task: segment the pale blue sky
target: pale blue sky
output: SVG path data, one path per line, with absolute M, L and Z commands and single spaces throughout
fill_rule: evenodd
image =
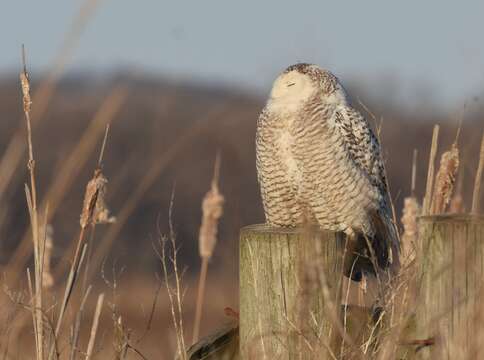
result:
M 122 66 L 130 66 L 176 77 L 204 79 L 240 87 L 254 87 L 263 92 L 267 91 L 275 75 L 286 66 L 297 61 L 314 62 L 331 70 L 342 79 L 363 79 L 368 86 L 378 85 L 381 78 L 390 79 L 398 84 L 403 99 L 412 101 L 422 95 L 414 91 L 415 87 L 425 87 L 437 102 L 449 106 L 459 106 L 474 96 L 484 94 L 484 1 L 407 0 L 403 1 L 316 1 L 246 0 L 242 1 L 216 0 L 191 1 L 121 0 L 102 0 L 83 35 L 67 72 L 79 69 L 92 69 L 104 70 Z M 18 69 L 20 43 L 26 43 L 30 66 L 37 72 L 46 68 L 59 47 L 64 34 L 81 3 L 77 0 L 0 0 L 0 73 Z

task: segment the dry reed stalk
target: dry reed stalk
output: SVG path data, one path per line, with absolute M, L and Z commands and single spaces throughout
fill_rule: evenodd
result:
M 225 115 L 228 110 L 229 106 L 224 105 L 210 112 L 182 134 L 172 146 L 159 158 L 152 164 L 139 184 L 129 195 L 122 208 L 117 215 L 117 221 L 110 227 L 101 241 L 91 261 L 90 270 L 88 277 L 91 278 L 98 269 L 111 246 L 113 242 L 119 234 L 131 214 L 132 214 L 141 198 L 158 177 L 161 172 L 175 159 L 176 155 L 190 143 L 190 141 L 200 135 L 203 131 L 208 129 L 213 125 L 214 121 L 219 119 Z M 245 117 L 245 114 L 240 115 Z
M 26 196 L 30 218 L 34 253 L 34 265 L 35 269 L 34 274 L 35 287 L 34 298 L 35 307 L 36 344 L 36 357 L 40 360 L 44 359 L 43 308 L 42 284 L 44 243 L 40 237 L 37 206 L 36 180 L 35 175 L 35 162 L 33 154 L 32 132 L 31 119 L 31 107 L 32 103 L 30 95 L 30 81 L 26 66 L 25 50 L 22 45 L 22 56 L 23 70 L 20 74 L 20 80 L 22 92 L 23 105 L 23 109 L 26 121 L 27 128 L 28 162 L 27 166 L 30 174 L 30 188 L 26 183 L 25 188 Z
M 31 313 L 32 314 L 33 326 L 35 341 L 36 356 L 38 360 L 42 360 L 42 358 L 38 359 L 39 353 L 39 333 L 38 328 L 37 311 L 35 301 L 35 297 L 33 288 L 33 284 L 29 268 L 27 268 L 27 278 L 29 293 L 30 298 L 32 303 L 30 307 Z
M 414 149 L 413 154 L 412 163 L 412 167 L 411 186 L 411 196 L 414 197 L 415 195 L 416 184 L 417 170 L 417 164 L 418 150 L 416 149 Z
M 437 173 L 433 194 L 430 214 L 440 214 L 445 212 L 447 206 L 450 202 L 454 187 L 455 179 L 459 166 L 459 151 L 456 143 L 454 143 L 449 151 L 443 152 L 440 163 L 440 167 Z
M 70 360 L 75 360 L 76 356 L 79 338 L 81 326 L 82 316 L 84 312 L 84 308 L 92 288 L 90 285 L 85 292 L 78 311 L 76 315 L 74 325 L 72 330 L 71 343 Z
M 48 200 L 49 202 L 49 216 L 46 221 L 51 221 L 69 188 L 80 172 L 94 149 L 104 128 L 115 119 L 128 94 L 127 88 L 123 86 L 119 86 L 114 89 L 109 96 L 105 99 L 74 149 L 67 158 L 60 171 L 56 176 L 47 192 L 46 199 L 40 206 L 41 209 L 45 207 Z M 29 257 L 31 251 L 28 234 L 26 233 L 10 259 L 6 267 L 8 271 L 14 279 L 10 282 L 15 283 L 15 278 Z
M 129 335 L 126 330 L 124 326 L 122 321 L 122 317 L 115 314 L 113 314 L 114 326 L 113 344 L 115 356 L 114 357 L 115 360 L 121 360 L 126 358 L 129 347 Z
M 91 359 L 94 347 L 99 321 L 100 316 L 104 300 L 104 294 L 100 294 L 102 295 L 99 295 L 96 307 L 92 325 L 90 334 L 90 338 L 89 340 L 85 359 L 87 360 Z
M 53 229 L 52 225 L 48 224 L 45 228 L 45 244 L 43 270 L 43 281 L 42 286 L 43 284 L 44 289 L 49 290 L 53 287 L 54 283 L 54 279 L 51 270 L 51 260 L 53 248 Z
M 83 262 L 85 256 L 86 250 L 85 246 L 81 248 L 81 244 L 83 244 L 84 232 L 85 231 L 81 230 L 78 243 L 69 275 L 67 281 L 66 286 L 63 297 L 54 333 L 55 342 L 58 338 L 60 330 L 64 317 L 67 306 L 71 297 L 75 282 L 79 274 L 79 269 Z M 54 347 L 52 343 L 49 353 L 49 360 L 51 359 L 54 354 Z
M 36 108 L 32 118 L 32 125 L 35 126 L 40 118 L 45 114 L 59 79 L 73 52 L 79 41 L 80 36 L 88 21 L 97 6 L 99 0 L 85 0 L 81 7 L 70 28 L 64 38 L 60 49 L 54 58 L 52 69 L 47 76 L 46 80 L 41 83 L 39 87 L 35 92 L 33 98 Z M 0 161 L 0 198 L 2 198 L 21 160 L 26 149 L 23 139 L 23 129 L 19 129 L 13 136 L 4 153 Z
M 195 319 L 193 331 L 192 344 L 198 340 L 199 336 L 200 327 L 205 289 L 206 280 L 208 268 L 208 263 L 212 256 L 217 240 L 218 222 L 223 213 L 224 196 L 219 191 L 220 157 L 220 153 L 217 153 L 215 161 L 214 172 L 211 184 L 211 188 L 206 194 L 203 200 L 202 205 L 203 216 L 199 234 L 199 254 L 202 261 L 197 295 Z
M 435 159 L 437 151 L 438 145 L 439 125 L 435 125 L 433 131 L 432 141 L 429 160 L 427 179 L 425 197 L 424 197 L 422 214 L 426 215 L 430 214 L 430 207 L 432 196 L 432 192 L 434 180 L 434 175 Z
M 484 168 L 484 133 L 483 133 L 480 150 L 479 161 L 474 184 L 474 188 L 472 200 L 472 204 L 471 213 L 475 214 L 479 213 L 480 206 L 479 201 L 480 203 L 480 192 L 482 180 L 482 175 Z
M 176 238 L 172 222 L 172 214 L 174 199 L 174 192 L 173 190 L 170 202 L 169 211 L 169 221 L 170 233 L 169 237 L 172 251 L 170 258 L 173 270 L 175 281 L 175 288 L 172 288 L 170 284 L 168 270 L 166 248 L 166 244 L 168 240 L 166 236 L 160 235 L 159 241 L 160 251 L 154 249 L 161 262 L 165 285 L 169 299 L 173 323 L 175 331 L 177 344 L 177 358 L 183 360 L 188 360 L 184 336 L 184 330 L 182 312 L 182 300 L 181 277 L 178 270 Z

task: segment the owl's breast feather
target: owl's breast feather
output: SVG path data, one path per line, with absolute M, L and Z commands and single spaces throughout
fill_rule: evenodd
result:
M 302 164 L 298 163 L 296 156 L 296 149 L 297 145 L 295 136 L 287 129 L 280 129 L 276 134 L 276 139 L 275 144 L 278 151 L 277 152 L 280 159 L 280 162 L 283 166 L 288 179 L 291 184 L 293 189 L 297 189 L 300 190 L 300 186 L 303 182 L 303 170 L 301 167 Z

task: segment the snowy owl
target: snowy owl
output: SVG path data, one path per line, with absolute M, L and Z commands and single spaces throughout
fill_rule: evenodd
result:
M 344 88 L 333 74 L 315 65 L 300 63 L 289 67 L 278 76 L 273 85 L 270 96 L 258 120 L 256 139 L 257 170 L 267 225 L 292 228 L 307 223 L 313 223 L 326 230 L 345 232 L 352 241 L 357 252 L 366 254 L 362 258 L 373 259 L 360 264 L 374 264 L 381 269 L 397 267 L 399 246 L 397 233 L 393 221 L 383 162 L 378 141 L 365 118 L 351 106 Z M 351 276 L 357 281 L 366 265 L 360 265 L 360 269 Z

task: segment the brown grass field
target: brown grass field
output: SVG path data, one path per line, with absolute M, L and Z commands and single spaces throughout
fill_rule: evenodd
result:
M 125 75 L 121 73 L 98 76 L 79 74 L 66 77 L 50 90 L 45 87 L 49 80 L 40 74 L 30 74 L 31 110 L 22 93 L 17 74 L 0 78 L 0 263 L 2 290 L 0 294 L 0 355 L 1 359 L 94 358 L 172 359 L 181 343 L 173 319 L 172 304 L 183 321 L 183 340 L 187 348 L 191 344 L 196 308 L 200 264 L 198 239 L 202 216 L 202 201 L 212 182 L 216 154 L 220 153 L 220 172 L 217 188 L 225 199 L 221 219 L 210 226 L 218 226 L 217 243 L 209 262 L 200 329 L 200 336 L 207 335 L 232 319 L 223 313 L 226 306 L 238 310 L 238 235 L 241 227 L 264 221 L 256 177 L 254 139 L 256 120 L 265 95 L 194 83 L 176 83 L 144 74 Z M 432 128 L 436 122 L 441 128 L 436 159 L 453 144 L 459 121 L 463 118 L 459 142 L 460 158 L 454 195 L 461 195 L 463 204 L 457 211 L 470 211 L 482 132 L 483 109 L 478 99 L 463 112 L 447 113 L 440 109 L 406 109 L 392 101 L 365 99 L 365 105 L 372 113 L 362 109 L 380 130 L 397 218 L 401 218 L 404 200 L 411 192 L 412 153 L 417 149 L 415 196 L 421 201 L 425 192 Z M 176 291 L 171 303 L 160 255 L 160 238 L 168 238 L 166 245 L 167 278 Z M 86 187 L 97 167 L 108 180 L 107 185 L 92 182 L 93 191 L 86 193 Z M 171 259 L 173 247 L 171 242 L 176 236 L 178 278 L 174 276 Z M 115 220 L 101 219 L 101 199 L 105 202 Z M 349 92 L 364 96 L 364 84 L 349 84 Z M 52 236 L 46 236 L 45 224 L 52 226 Z M 69 282 L 70 270 L 76 277 Z

